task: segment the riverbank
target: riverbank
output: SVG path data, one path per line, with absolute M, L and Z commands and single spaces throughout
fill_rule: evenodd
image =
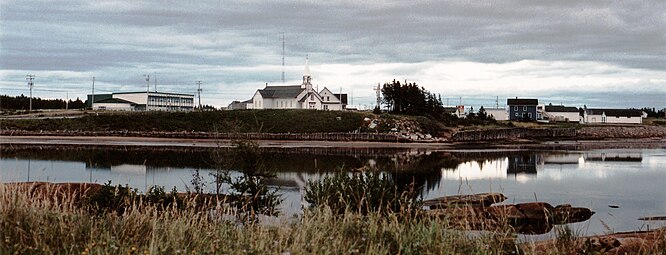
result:
M 619 138 L 615 139 L 593 140 L 534 141 L 530 140 L 519 140 L 500 142 L 482 142 L 470 143 L 440 142 L 418 143 L 384 142 L 350 141 L 314 141 L 258 140 L 259 146 L 263 148 L 384 148 L 407 149 L 449 150 L 462 149 L 481 149 L 486 150 L 509 149 L 533 149 L 556 150 L 582 150 L 612 148 L 658 148 L 666 146 L 666 138 Z M 172 138 L 139 137 L 105 136 L 0 136 L 0 145 L 38 145 L 61 146 L 130 146 L 163 147 L 229 148 L 233 146 L 231 140 Z

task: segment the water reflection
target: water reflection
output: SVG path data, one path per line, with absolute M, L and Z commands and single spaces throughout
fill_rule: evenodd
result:
M 588 207 L 597 212 L 589 222 L 573 224 L 592 233 L 600 233 L 607 230 L 604 225 L 612 227 L 616 231 L 635 230 L 652 223 L 639 222 L 635 219 L 648 215 L 666 215 L 666 197 L 657 194 L 666 194 L 666 149 L 635 149 L 576 151 L 470 150 L 438 151 L 399 149 L 290 148 L 279 149 L 261 149 L 266 164 L 275 170 L 277 177 L 269 183 L 282 190 L 284 201 L 281 208 L 285 214 L 298 213 L 301 207 L 303 190 L 309 180 L 317 180 L 330 173 L 343 171 L 348 172 L 377 170 L 389 175 L 401 186 L 406 186 L 413 182 L 422 189 L 423 197 L 427 199 L 441 196 L 485 192 L 501 192 L 507 195 L 509 203 L 543 201 L 552 203 Z M 88 182 L 125 184 L 143 191 L 154 185 L 164 186 L 168 190 L 174 187 L 182 191 L 189 187 L 193 172 L 197 171 L 211 183 L 216 163 L 225 160 L 230 154 L 229 149 L 183 148 L 104 147 L 14 146 L 2 148 L 0 152 L 0 180 L 4 182 L 27 181 Z M 205 188 L 212 192 L 216 188 L 212 183 Z M 621 205 L 620 209 L 608 208 L 609 204 Z

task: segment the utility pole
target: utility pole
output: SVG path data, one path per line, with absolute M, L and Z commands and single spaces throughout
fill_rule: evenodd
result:
M 28 85 L 30 90 L 29 109 L 30 113 L 32 110 L 32 91 L 34 83 L 33 81 L 35 76 L 36 75 L 28 74 L 26 80 L 28 81 Z
M 66 110 L 68 110 L 68 102 L 69 100 L 68 95 L 68 91 L 66 94 Z
M 340 87 L 339 99 L 340 103 L 340 109 L 342 112 L 343 108 L 342 95 L 342 87 Z
M 157 80 L 155 72 L 153 75 L 154 75 L 154 87 L 156 93 L 157 91 Z
M 381 92 L 380 83 L 378 83 L 376 88 L 373 89 L 376 91 L 376 96 L 377 108 L 381 109 L 380 102 L 381 104 Z
M 198 84 L 198 89 L 197 89 L 199 105 L 199 110 L 202 111 L 201 97 L 201 93 L 202 91 L 201 86 L 202 82 L 199 80 L 200 81 L 196 81 L 197 86 Z
M 94 107 L 94 92 L 95 78 L 93 75 L 92 80 L 92 87 L 91 104 L 91 110 L 94 110 L 93 105 Z

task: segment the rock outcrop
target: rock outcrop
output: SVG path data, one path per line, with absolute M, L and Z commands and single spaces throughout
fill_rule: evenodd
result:
M 516 232 L 524 234 L 540 234 L 549 232 L 555 225 L 586 221 L 594 214 L 589 208 L 575 207 L 568 204 L 555 206 L 545 202 L 493 205 L 506 199 L 505 195 L 498 193 L 482 193 L 482 194 L 450 196 L 423 201 L 431 209 L 426 212 L 432 216 L 447 218 L 453 223 L 465 228 L 480 230 L 490 230 L 507 226 L 511 226 Z

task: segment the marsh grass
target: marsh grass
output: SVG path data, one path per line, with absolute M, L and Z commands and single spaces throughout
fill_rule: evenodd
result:
M 53 200 L 39 195 L 31 195 L 23 188 L 7 185 L 0 185 L 0 254 L 185 254 L 274 254 L 286 252 L 294 254 L 505 254 L 506 242 L 495 233 L 471 236 L 462 231 L 450 228 L 446 219 L 430 217 L 415 217 L 407 219 L 400 216 L 400 212 L 386 213 L 372 212 L 361 214 L 350 211 L 340 214 L 327 207 L 320 207 L 305 211 L 301 218 L 279 219 L 277 224 L 262 222 L 240 223 L 234 215 L 235 209 L 221 202 L 211 201 L 204 211 L 196 202 L 183 201 L 181 205 L 174 203 L 168 206 L 155 203 L 144 203 L 134 202 L 121 213 L 113 212 L 96 213 L 79 206 L 74 199 Z
M 270 218 L 257 222 L 240 222 L 234 214 L 237 208 L 216 200 L 198 200 L 192 197 L 186 197 L 181 201 L 165 205 L 160 203 L 148 203 L 135 200 L 120 213 L 113 211 L 96 212 L 80 206 L 77 200 L 66 196 L 56 199 L 41 194 L 31 194 L 25 187 L 0 184 L 0 254 L 282 254 L 445 254 L 567 254 L 566 250 L 553 246 L 547 251 L 523 251 L 524 245 L 516 243 L 516 237 L 510 227 L 496 228 L 492 231 L 472 231 L 472 227 L 462 228 L 450 218 L 417 214 L 412 217 L 403 217 L 404 211 L 383 212 L 373 211 L 362 214 L 348 209 L 341 214 L 326 206 L 315 207 L 307 210 L 298 218 Z M 562 246 L 575 239 L 575 233 L 563 232 L 561 236 Z M 663 254 L 663 241 L 658 248 Z

